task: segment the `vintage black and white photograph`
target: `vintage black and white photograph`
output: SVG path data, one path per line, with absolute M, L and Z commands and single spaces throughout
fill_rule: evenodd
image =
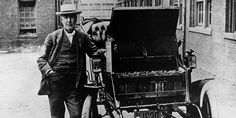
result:
M 236 0 L 0 0 L 0 7 L 0 108 L 0 118 L 232 118 L 236 117 L 236 9 Z

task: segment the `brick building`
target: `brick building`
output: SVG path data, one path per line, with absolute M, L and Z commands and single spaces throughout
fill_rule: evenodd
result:
M 86 18 L 97 17 L 95 18 L 104 19 L 110 19 L 111 15 L 112 8 L 116 5 L 117 0 L 80 0 L 80 4 L 78 1 L 79 6 L 78 4 L 79 10 L 80 8 L 82 12 L 81 15 L 82 16 Z
M 78 16 L 77 20 L 77 24 L 79 24 L 79 21 L 82 17 L 86 19 L 87 18 L 96 18 L 105 20 L 109 20 L 111 16 L 112 8 L 116 5 L 117 1 L 118 0 L 68 0 L 70 1 L 76 5 L 77 10 L 81 10 L 83 12 Z M 57 0 L 56 11 L 59 11 L 61 3 L 64 0 Z M 60 21 L 60 18 L 61 17 L 57 16 L 56 20 L 57 24 L 57 26 L 59 29 L 62 25 Z
M 233 69 L 236 69 L 236 21 L 236 13 L 235 11 L 236 7 L 235 0 L 118 0 L 119 5 L 128 7 L 143 6 L 157 7 L 162 6 L 179 6 L 180 11 L 180 15 L 177 27 L 176 35 L 179 40 L 183 40 L 186 33 L 185 44 L 187 45 L 182 45 L 187 49 L 185 50 L 193 49 L 197 58 L 197 63 L 198 67 L 212 74 L 226 79 L 235 80 L 236 76 L 236 71 Z M 186 8 L 186 18 L 184 15 L 184 8 Z M 185 27 L 186 29 L 184 33 Z
M 5 49 L 11 47 L 15 47 L 26 46 L 27 44 L 42 45 L 43 42 L 48 33 L 53 31 L 61 26 L 60 19 L 59 17 L 55 15 L 55 12 L 60 10 L 60 5 L 63 0 L 0 0 L 0 9 L 1 13 L 0 16 L 1 20 L 0 25 L 0 49 Z M 98 0 L 100 1 L 94 0 L 70 0 L 76 4 L 78 9 L 82 10 L 83 13 L 81 15 L 85 17 L 97 17 L 101 19 L 109 19 L 110 17 L 112 8 L 115 4 L 116 0 Z
M 197 57 L 198 68 L 201 68 L 217 76 L 233 80 L 236 76 L 236 71 L 233 70 L 236 68 L 236 21 L 236 11 L 235 13 L 236 6 L 235 4 L 236 0 L 162 0 L 118 0 L 118 5 L 127 7 L 142 6 L 158 7 L 161 6 L 179 6 L 180 10 L 180 15 L 176 32 L 178 40 L 183 40 L 184 32 L 184 26 L 186 26 L 186 50 L 193 49 Z M 10 45 L 10 46 L 28 42 L 36 44 L 41 44 L 44 40 L 47 34 L 55 30 L 59 21 L 56 18 L 55 13 L 58 9 L 59 0 L 0 0 L 0 7 L 1 12 L 0 16 L 1 20 L 0 25 L 0 47 Z M 100 4 L 91 3 L 88 1 L 83 5 L 97 5 L 98 8 Z M 186 8 L 186 22 L 185 22 L 184 12 L 184 8 Z M 73 0 L 76 2 L 82 2 L 82 0 Z M 110 8 L 111 4 L 107 4 Z M 84 7 L 80 7 L 86 11 Z
M 187 49 L 191 48 L 194 49 L 198 59 L 198 67 L 208 71 L 220 77 L 227 79 L 235 80 L 236 76 L 236 70 L 235 72 L 236 66 L 236 36 L 235 32 L 236 28 L 236 13 L 235 11 L 236 7 L 236 3 L 235 5 L 236 0 L 187 0 L 187 13 L 186 11 L 187 17 L 186 19 L 187 33 L 186 39 L 187 43 Z
M 24 45 L 29 43 L 34 44 L 42 44 L 47 34 L 55 30 L 55 0 L 1 0 L 0 3 L 0 9 L 1 13 L 0 16 L 1 20 L 0 25 L 0 48 L 7 47 L 23 46 Z

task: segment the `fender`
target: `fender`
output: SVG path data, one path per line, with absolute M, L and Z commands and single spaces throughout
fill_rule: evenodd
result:
M 215 78 L 207 78 L 205 79 L 196 81 L 192 83 L 191 82 L 190 89 L 190 98 L 191 102 L 197 105 L 198 107 L 200 104 L 200 98 L 202 91 L 204 85 L 208 82 L 214 79 Z
M 212 87 L 214 83 L 213 79 L 209 80 L 203 85 L 203 86 L 201 90 L 200 96 L 199 97 L 200 99 L 199 104 L 200 102 L 199 107 L 202 108 L 203 104 L 203 99 L 205 94 L 211 94 L 209 91 L 213 90 L 213 87 Z
M 206 83 L 203 87 L 201 91 L 200 98 L 200 108 L 202 112 L 202 115 L 206 117 L 210 114 L 207 114 L 209 113 L 205 114 L 206 112 L 207 111 L 210 113 L 211 118 L 219 118 L 219 105 L 217 99 L 217 93 L 218 89 L 215 86 L 217 85 L 216 81 L 210 81 Z M 206 111 L 206 107 L 209 107 L 209 110 L 207 110 Z M 204 102 L 205 100 L 205 104 Z

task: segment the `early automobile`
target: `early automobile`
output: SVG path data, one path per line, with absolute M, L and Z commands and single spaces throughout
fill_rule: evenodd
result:
M 106 29 L 106 38 L 104 41 L 104 47 L 106 50 L 106 54 L 105 59 L 99 61 L 98 59 L 91 59 L 90 69 L 89 80 L 87 85 L 84 85 L 94 91 L 96 95 L 90 95 L 87 99 L 83 112 L 85 114 L 90 114 L 91 110 L 91 101 L 98 102 L 104 104 L 107 112 L 105 115 L 109 115 L 111 117 L 123 117 L 122 112 L 123 110 L 133 113 L 135 118 L 169 118 L 176 117 L 201 118 L 203 113 L 208 114 L 203 117 L 208 117 L 210 114 L 208 108 L 208 102 L 200 97 L 201 89 L 200 84 L 205 84 L 203 82 L 192 84 L 191 81 L 191 72 L 196 66 L 196 57 L 193 53 L 193 50 L 187 51 L 180 49 L 181 42 L 176 37 L 176 28 L 178 19 L 179 9 L 176 7 L 133 7 L 129 8 L 125 7 L 115 7 L 112 12 L 112 16 L 109 23 L 105 23 L 109 27 L 104 28 L 104 23 L 97 24 L 95 29 Z M 195 87 L 193 96 L 191 90 L 191 86 Z M 199 107 L 201 99 L 203 104 L 202 109 Z M 94 35 L 92 30 L 90 35 Z M 91 98 L 95 96 L 96 100 Z M 91 115 L 87 115 L 87 117 L 91 117 Z

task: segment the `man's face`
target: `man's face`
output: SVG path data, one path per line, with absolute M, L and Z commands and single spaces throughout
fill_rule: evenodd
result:
M 65 30 L 69 33 L 74 32 L 72 31 L 76 28 L 75 27 L 77 17 L 76 14 L 64 14 L 66 15 L 61 15 L 61 21 Z

